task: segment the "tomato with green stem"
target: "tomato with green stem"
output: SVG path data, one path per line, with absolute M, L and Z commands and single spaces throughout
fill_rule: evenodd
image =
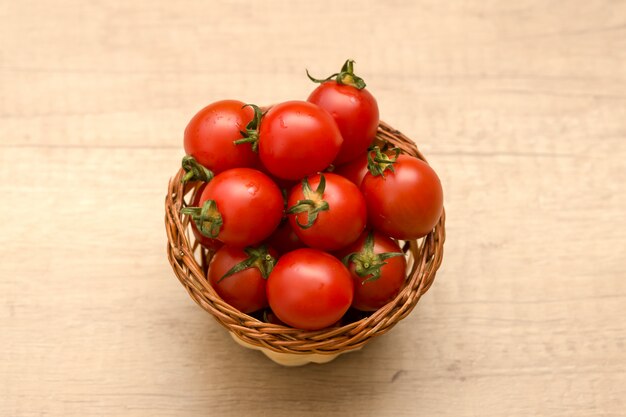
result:
M 338 250 L 354 242 L 365 228 L 367 220 L 365 201 L 360 191 L 352 182 L 341 176 L 331 173 L 313 175 L 302 180 L 302 185 L 294 187 L 290 193 L 287 202 L 287 212 L 289 221 L 297 236 L 308 246 L 324 250 Z
M 217 174 L 231 168 L 244 167 L 257 167 L 259 163 L 258 156 L 251 143 L 236 144 L 235 141 L 255 134 L 258 121 L 255 117 L 255 110 L 241 101 L 233 100 L 223 100 L 211 104 L 200 110 L 189 122 L 184 133 L 184 149 L 187 154 L 194 157 L 200 164 Z
M 281 191 L 273 181 L 260 171 L 248 168 L 235 168 L 216 175 L 206 186 L 200 198 L 198 207 L 187 207 L 180 210 L 184 214 L 190 215 L 201 233 L 229 245 L 243 247 L 260 243 L 272 234 L 282 219 L 284 208 L 284 201 Z
M 306 330 L 318 330 L 332 325 L 340 319 L 351 305 L 354 291 L 352 279 L 346 267 L 336 258 L 328 253 L 313 249 L 305 248 L 287 253 L 280 258 L 270 274 L 267 283 L 267 296 L 269 304 L 272 310 L 281 321 L 293 327 Z
M 366 202 L 369 222 L 375 230 L 393 238 L 403 240 L 413 240 L 424 236 L 431 232 L 439 220 L 443 211 L 443 193 L 441 183 L 436 173 L 426 162 L 414 157 L 396 153 L 396 157 L 391 157 L 376 148 L 374 157 L 370 157 L 370 172 L 362 179 L 361 190 Z
M 352 307 L 362 311 L 375 311 L 389 302 L 398 294 L 405 280 L 406 274 L 406 259 L 398 244 L 393 240 L 377 232 L 366 231 L 354 244 L 338 253 L 349 270 L 353 279 L 355 288 Z
M 250 247 L 243 249 L 226 245 L 219 249 L 211 259 L 207 275 L 209 282 L 223 300 L 243 313 L 249 313 L 259 310 L 268 306 L 266 294 L 266 281 L 276 262 L 275 252 L 264 245 L 256 248 Z
M 379 111 L 376 99 L 367 89 L 363 79 L 355 75 L 353 70 L 354 60 L 347 60 L 339 73 L 334 74 L 324 79 L 318 79 L 311 77 L 307 70 L 307 76 L 313 81 L 321 84 L 308 96 L 308 101 L 316 104 L 330 113 L 336 122 L 344 142 L 334 162 L 337 165 L 345 163 L 354 159 L 367 150 L 372 143 L 376 135 L 379 122 Z

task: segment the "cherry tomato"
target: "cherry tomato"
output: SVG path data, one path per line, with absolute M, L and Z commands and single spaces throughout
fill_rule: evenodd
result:
M 192 220 L 190 224 L 193 234 L 200 245 L 209 250 L 215 251 L 221 247 L 223 243 L 216 239 L 213 239 L 202 234 L 198 229 L 196 223 Z M 200 198 L 202 193 L 206 186 L 206 182 L 197 189 L 194 199 L 191 205 L 195 207 L 200 206 Z
M 371 225 L 378 231 L 393 238 L 403 240 L 413 240 L 424 236 L 432 230 L 440 218 L 443 208 L 443 193 L 440 181 L 434 170 L 426 163 L 416 158 L 405 155 L 399 155 L 396 162 L 392 164 L 394 171 L 385 168 L 380 175 L 373 176 L 371 172 L 365 176 L 361 185 L 361 190 L 367 204 L 368 218 Z
M 335 120 L 343 138 L 343 142 L 340 151 L 335 160 L 335 164 L 341 164 L 352 160 L 365 151 L 370 146 L 376 135 L 379 122 L 379 110 L 376 100 L 366 88 L 362 79 L 354 75 L 353 68 L 354 61 L 348 59 L 340 72 L 324 80 L 317 80 L 309 76 L 313 81 L 322 83 L 308 96 L 308 101 L 316 104 L 330 113 Z M 334 76 L 335 80 L 331 80 Z
M 363 196 L 356 186 L 345 178 L 331 173 L 313 175 L 304 179 L 301 186 L 297 186 L 293 188 L 288 198 L 288 219 L 297 236 L 308 246 L 324 250 L 338 250 L 354 242 L 365 228 L 367 220 L 366 206 Z
M 267 241 L 268 245 L 274 248 L 278 253 L 280 255 L 284 254 L 293 250 L 305 247 L 305 244 L 302 242 L 293 229 L 289 221 L 284 221 L 268 239 Z
M 261 162 L 272 175 L 283 179 L 298 180 L 308 175 L 324 170 L 337 156 L 343 140 L 335 122 L 330 114 L 316 105 L 308 102 L 300 101 L 289 101 L 274 106 L 268 110 L 260 123 L 258 145 Z
M 354 244 L 337 254 L 347 264 L 354 282 L 355 289 L 352 307 L 362 311 L 375 311 L 389 302 L 398 294 L 405 280 L 406 274 L 406 259 L 398 244 L 391 239 L 377 232 L 369 232 L 365 231 Z
M 226 245 L 219 249 L 212 258 L 209 267 L 207 276 L 209 281 L 220 297 L 229 304 L 244 313 L 250 313 L 261 309 L 267 306 L 266 287 L 266 280 L 275 262 L 272 251 L 264 247 L 243 249 Z
M 241 132 L 246 130 L 247 124 L 253 120 L 254 114 L 253 108 L 245 106 L 243 102 L 232 100 L 223 100 L 211 104 L 199 111 L 191 120 L 185 129 L 184 138 L 184 148 L 186 153 L 194 157 L 199 163 L 217 174 L 231 168 L 242 167 L 255 167 L 259 166 L 258 155 L 253 151 L 251 143 L 245 143 L 237 145 L 233 142 L 243 138 Z
M 215 238 L 226 244 L 241 247 L 259 243 L 271 235 L 279 224 L 282 218 L 284 206 L 284 201 L 280 190 L 276 184 L 264 174 L 259 171 L 248 168 L 234 168 L 217 175 L 208 183 L 200 198 L 200 207 L 188 207 L 181 210 L 182 213 L 191 215 L 199 230 L 208 237 Z
M 359 188 L 364 177 L 368 172 L 368 162 L 367 153 L 363 153 L 353 160 L 345 164 L 336 167 L 333 173 L 340 175 L 346 178 L 353 183 Z
M 271 309 L 279 319 L 290 326 L 306 330 L 318 330 L 332 325 L 338 321 L 349 308 L 353 298 L 353 284 L 349 271 L 339 260 L 327 253 L 313 249 L 304 248 L 287 253 L 280 258 L 271 273 L 267 282 L 267 296 Z

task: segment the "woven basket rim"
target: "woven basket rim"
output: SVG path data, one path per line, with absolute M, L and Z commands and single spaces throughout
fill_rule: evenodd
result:
M 418 241 L 410 241 L 407 255 L 411 267 L 401 291 L 392 301 L 363 319 L 342 326 L 313 331 L 307 331 L 264 322 L 237 310 L 222 300 L 209 283 L 204 273 L 211 254 L 200 246 L 189 232 L 188 217 L 181 214 L 180 210 L 189 200 L 200 183 L 181 184 L 183 173 L 181 168 L 176 175 L 170 179 L 165 202 L 165 223 L 168 240 L 167 250 L 168 258 L 175 274 L 195 302 L 214 317 L 218 322 L 245 342 L 277 352 L 299 354 L 334 354 L 359 348 L 373 338 L 387 332 L 411 312 L 421 297 L 431 286 L 443 257 L 443 246 L 445 239 L 445 210 L 432 232 Z M 400 148 L 402 152 L 426 160 L 413 141 L 381 120 L 377 134 L 378 139 L 388 141 Z M 197 262 L 195 254 L 199 250 L 201 263 Z

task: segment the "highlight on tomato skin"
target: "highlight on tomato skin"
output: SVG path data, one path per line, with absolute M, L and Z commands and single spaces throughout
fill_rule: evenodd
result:
M 251 143 L 237 145 L 233 142 L 243 138 L 242 132 L 254 116 L 254 110 L 250 107 L 244 107 L 246 103 L 236 100 L 221 100 L 208 105 L 195 114 L 186 127 L 184 134 L 184 148 L 186 153 L 192 156 L 203 166 L 217 174 L 232 168 L 246 167 L 255 168 L 259 167 L 260 163 L 257 153 L 253 151 Z
M 306 330 L 319 330 L 330 326 L 339 321 L 349 308 L 352 302 L 354 291 L 352 279 L 348 270 L 337 258 L 323 251 L 307 248 L 303 248 L 287 253 L 280 258 L 271 273 L 267 282 L 267 296 L 271 309 L 281 321 L 295 328 Z

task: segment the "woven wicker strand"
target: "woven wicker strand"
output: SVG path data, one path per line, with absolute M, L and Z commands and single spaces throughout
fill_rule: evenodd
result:
M 168 240 L 167 251 L 174 273 L 196 303 L 212 315 L 223 326 L 245 342 L 277 352 L 297 354 L 336 354 L 361 347 L 371 339 L 388 331 L 411 312 L 420 298 L 431 286 L 442 260 L 445 237 L 445 212 L 432 232 L 418 241 L 410 241 L 407 254 L 410 267 L 404 287 L 392 301 L 366 318 L 342 326 L 315 331 L 306 331 L 260 321 L 233 308 L 219 297 L 205 277 L 206 268 L 212 254 L 198 244 L 189 232 L 189 217 L 181 215 L 180 210 L 190 202 L 200 183 L 181 184 L 182 169 L 170 180 L 165 203 L 165 223 Z M 392 143 L 404 152 L 425 160 L 412 141 L 400 132 L 381 121 L 376 138 Z

